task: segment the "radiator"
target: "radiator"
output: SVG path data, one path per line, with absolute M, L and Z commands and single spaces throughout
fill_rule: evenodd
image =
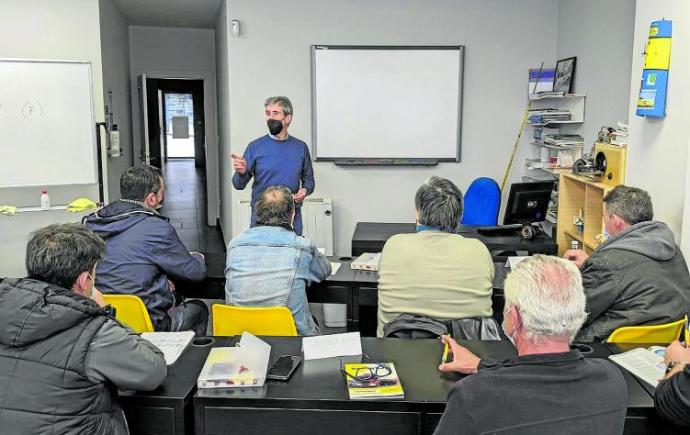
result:
M 326 255 L 333 255 L 333 215 L 332 200 L 329 198 L 306 198 L 303 204 L 302 211 L 303 235 L 313 241 L 320 250 Z M 250 200 L 238 200 L 233 213 L 233 237 L 244 231 L 250 227 L 251 217 L 251 205 Z

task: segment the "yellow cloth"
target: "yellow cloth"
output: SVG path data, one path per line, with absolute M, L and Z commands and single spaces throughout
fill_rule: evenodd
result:
M 6 205 L 0 205 L 0 214 L 1 214 L 9 216 L 14 216 L 17 210 L 17 207 Z
M 74 200 L 67 206 L 67 211 L 75 213 L 80 212 L 98 208 L 97 204 L 87 198 L 82 197 Z
M 427 230 L 412 234 L 399 234 L 392 237 L 385 243 L 379 265 L 378 300 L 378 323 L 377 336 L 382 338 L 384 325 L 403 313 L 420 315 L 440 320 L 449 320 L 472 317 L 487 317 L 492 315 L 492 294 L 494 267 L 490 253 L 484 244 L 478 240 L 440 231 Z

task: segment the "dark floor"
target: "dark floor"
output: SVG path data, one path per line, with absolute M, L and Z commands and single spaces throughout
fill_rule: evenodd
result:
M 164 173 L 165 187 L 166 185 L 164 204 L 161 213 L 170 218 L 181 240 L 190 251 L 209 252 L 221 253 L 225 251 L 225 245 L 219 226 L 207 226 L 207 207 L 206 176 L 204 168 L 195 168 L 193 159 L 178 159 L 168 160 Z

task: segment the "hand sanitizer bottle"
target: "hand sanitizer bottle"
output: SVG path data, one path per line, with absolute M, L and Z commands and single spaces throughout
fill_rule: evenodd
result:
M 50 200 L 47 189 L 43 189 L 42 192 L 40 199 L 40 206 L 42 210 L 49 210 L 50 208 Z

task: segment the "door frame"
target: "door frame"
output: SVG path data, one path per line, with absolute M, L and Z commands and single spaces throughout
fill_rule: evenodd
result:
M 219 140 L 217 120 L 217 96 L 215 72 L 204 70 L 178 70 L 156 69 L 141 69 L 132 72 L 132 81 L 133 85 L 131 95 L 134 156 L 138 156 L 143 145 L 141 137 L 142 125 L 141 121 L 137 86 L 138 76 L 145 73 L 148 78 L 169 79 L 186 79 L 203 80 L 205 129 L 205 140 L 206 172 L 207 206 L 208 226 L 215 226 L 220 216 L 220 210 L 219 167 L 220 163 L 219 148 Z

